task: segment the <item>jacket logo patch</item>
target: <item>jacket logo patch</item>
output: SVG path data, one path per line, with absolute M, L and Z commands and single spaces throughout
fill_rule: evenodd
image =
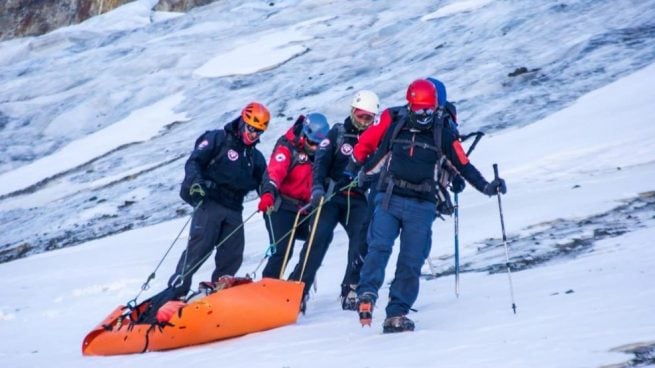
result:
M 205 139 L 198 144 L 197 148 L 198 150 L 202 150 L 208 146 L 209 144 L 208 140 Z
M 299 152 L 298 159 L 299 163 L 301 163 L 302 164 L 307 162 L 308 161 L 308 157 L 306 153 L 302 152 L 300 154 Z
M 331 141 L 327 138 L 325 139 L 320 142 L 320 146 L 321 148 L 325 148 L 325 147 L 329 146 L 330 142 Z
M 275 160 L 278 162 L 282 162 L 286 160 L 286 156 L 284 154 L 280 153 L 275 156 Z
M 340 150 L 343 155 L 349 156 L 351 155 L 353 151 L 353 147 L 349 144 L 348 143 L 344 143 L 341 147 Z
M 236 161 L 239 157 L 239 153 L 232 149 L 231 149 L 229 151 L 228 149 L 227 155 L 228 159 L 232 161 Z

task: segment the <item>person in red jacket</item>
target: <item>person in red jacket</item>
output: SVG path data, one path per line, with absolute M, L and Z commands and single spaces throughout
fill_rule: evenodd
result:
M 437 215 L 439 185 L 434 174 L 444 169 L 443 162 L 447 161 L 477 190 L 490 196 L 506 192 L 505 180 L 498 178 L 489 183 L 468 159 L 463 149 L 457 133 L 451 124 L 446 124 L 442 115 L 437 113 L 438 101 L 434 84 L 423 78 L 411 83 L 406 91 L 407 105 L 389 108 L 382 113 L 381 119 L 363 133 L 353 151 L 352 160 L 344 173 L 352 178 L 364 162 L 368 172 L 379 171 L 378 191 L 374 199 L 375 210 L 368 232 L 368 250 L 361 272 L 357 291 L 359 302 L 358 310 L 361 325 L 370 325 L 374 306 L 385 277 L 385 271 L 396 238 L 400 236 L 400 247 L 394 277 L 389 290 L 389 297 L 383 329 L 384 333 L 410 331 L 414 329 L 414 322 L 406 317 L 418 296 L 420 270 L 430 252 L 432 240 L 432 224 Z
M 265 221 L 271 244 L 276 244 L 276 249 L 270 256 L 262 273 L 262 277 L 277 278 L 283 278 L 284 259 L 289 243 L 289 233 L 293 226 L 296 215 L 300 212 L 300 221 L 304 220 L 311 195 L 313 158 L 320 142 L 327 137 L 329 126 L 326 116 L 315 112 L 298 118 L 294 124 L 283 136 L 279 138 L 274 148 L 264 177 L 258 210 L 265 213 Z M 309 221 L 306 221 L 296 229 L 295 239 L 308 240 Z M 291 258 L 293 247 L 293 240 L 287 257 Z

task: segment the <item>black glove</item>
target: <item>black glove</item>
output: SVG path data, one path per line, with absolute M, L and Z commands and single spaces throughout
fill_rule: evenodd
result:
M 490 196 L 496 195 L 500 190 L 500 193 L 505 194 L 507 191 L 506 184 L 503 178 L 497 178 L 492 181 L 492 182 L 487 184 L 484 188 L 483 193 Z
M 189 190 L 189 195 L 193 204 L 195 206 L 199 203 L 205 199 L 207 191 L 206 187 L 203 184 L 199 183 L 196 183 L 192 184 Z
M 360 170 L 361 166 L 352 156 L 343 172 L 343 176 L 347 178 L 351 183 L 354 179 L 358 177 L 358 173 Z
M 466 182 L 465 181 L 462 177 L 461 175 L 456 175 L 452 180 L 450 190 L 454 193 L 460 193 L 464 190 L 466 186 Z
M 322 186 L 314 186 L 312 189 L 310 200 L 311 205 L 315 208 L 319 206 L 321 199 L 325 197 L 325 192 Z

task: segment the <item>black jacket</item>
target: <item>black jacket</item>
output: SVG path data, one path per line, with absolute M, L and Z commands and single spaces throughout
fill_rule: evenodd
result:
M 461 174 L 469 182 L 477 189 L 482 192 L 487 182 L 474 165 L 470 163 L 462 149 L 456 125 L 453 120 L 447 117 L 438 124 L 436 115 L 434 124 L 426 130 L 411 129 L 406 105 L 388 109 L 388 117 L 390 121 L 376 152 L 366 164 L 366 171 L 372 170 L 382 164 L 387 164 L 387 154 L 391 154 L 387 173 L 383 174 L 378 185 L 378 191 L 385 191 L 390 183 L 390 178 L 396 179 L 396 183 L 393 188 L 393 193 L 398 195 L 417 198 L 429 201 L 436 201 L 434 194 L 436 189 L 434 179 L 435 165 L 439 157 L 438 150 L 446 157 Z M 438 126 L 442 127 L 440 132 L 433 129 Z M 439 147 L 435 144 L 437 139 L 441 139 Z M 396 132 L 397 136 L 393 137 Z
M 244 144 L 239 132 L 240 119 L 236 119 L 225 125 L 224 129 L 207 131 L 196 140 L 195 148 L 185 165 L 185 182 L 189 186 L 195 183 L 202 183 L 208 190 L 208 197 L 229 208 L 240 210 L 243 209 L 243 201 L 246 194 L 251 191 L 259 188 L 266 168 L 265 158 L 260 151 L 255 148 L 256 143 L 249 146 Z
M 322 185 L 325 190 L 329 188 L 330 181 L 334 181 L 334 191 L 338 190 L 348 185 L 349 181 L 343 174 L 344 170 L 350 161 L 353 148 L 358 142 L 361 131 L 355 128 L 351 121 L 350 117 L 347 117 L 342 124 L 335 124 L 328 133 L 327 138 L 320 145 L 315 157 L 315 161 L 313 169 L 313 186 Z M 351 191 L 363 195 L 365 189 L 359 188 L 352 188 Z

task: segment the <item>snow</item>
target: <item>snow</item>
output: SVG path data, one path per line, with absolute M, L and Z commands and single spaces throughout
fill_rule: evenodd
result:
M 0 196 L 29 187 L 55 175 L 74 168 L 128 144 L 147 141 L 159 133 L 163 127 L 177 121 L 183 121 L 187 119 L 185 113 L 177 113 L 173 110 L 184 98 L 182 93 L 178 93 L 142 109 L 136 110 L 124 119 L 106 128 L 72 142 L 54 153 L 13 171 L 0 175 L 0 181 L 7 183 L 0 190 Z
M 362 11 L 370 3 L 300 1 L 274 6 L 266 24 L 246 33 L 238 22 L 256 19 L 271 6 L 248 2 L 227 10 L 219 2 L 158 24 L 147 24 L 152 1 L 138 1 L 96 18 L 100 40 L 71 26 L 61 43 L 47 44 L 58 34 L 0 43 L 0 79 L 8 92 L 0 92 L 0 127 L 5 153 L 29 152 L 25 161 L 6 160 L 0 175 L 3 244 L 13 238 L 30 239 L 59 226 L 66 232 L 83 225 L 102 227 L 99 217 L 128 217 L 120 205 L 133 201 L 134 216 L 175 212 L 181 168 L 196 135 L 234 116 L 238 107 L 255 96 L 269 96 L 272 107 L 289 115 L 325 104 L 329 115 L 346 116 L 349 94 L 357 87 L 379 90 L 385 106 L 398 104 L 408 77 L 435 70 L 417 54 L 415 64 L 408 58 L 393 59 L 391 49 L 370 55 L 366 47 L 385 44 L 397 33 L 406 40 L 412 26 L 400 15 L 433 12 L 414 3 L 375 2 L 381 9 L 370 25 Z M 361 328 L 354 313 L 341 311 L 337 298 L 346 257 L 347 237 L 340 227 L 318 275 L 318 289 L 296 324 L 243 337 L 176 350 L 116 357 L 82 357 L 81 339 L 115 307 L 134 298 L 188 218 L 154 217 L 150 226 L 134 221 L 132 230 L 0 264 L 0 360 L 5 367 L 165 367 L 223 365 L 233 367 L 396 367 L 419 366 L 460 367 L 598 367 L 625 363 L 634 357 L 616 349 L 623 345 L 655 342 L 655 267 L 655 215 L 647 212 L 638 226 L 594 242 L 592 249 L 573 256 L 558 258 L 512 274 L 517 314 L 512 314 L 508 275 L 468 272 L 461 274 L 460 297 L 454 297 L 454 276 L 421 281 L 421 292 L 410 316 L 416 323 L 416 332 L 390 335 L 380 333 L 395 257 L 391 259 L 371 328 Z M 456 79 L 444 63 L 437 68 L 458 105 L 463 129 L 478 129 L 487 110 L 508 108 L 507 95 L 518 101 L 528 121 L 496 127 L 484 137 L 470 158 L 488 179 L 492 176 L 491 165 L 496 162 L 510 190 L 502 199 L 507 234 L 529 236 L 560 219 L 583 221 L 655 190 L 655 161 L 653 85 L 655 81 L 655 57 L 642 51 L 631 53 L 608 41 L 620 61 L 582 55 L 579 60 L 591 62 L 597 84 L 581 78 L 572 59 L 562 71 L 563 84 L 540 96 L 541 84 L 512 80 L 502 87 L 492 74 L 510 62 L 482 45 L 497 45 L 491 35 L 470 51 L 461 47 L 448 58 L 468 61 Z M 497 200 L 479 194 L 469 186 L 460 196 L 461 263 L 505 263 L 504 255 L 484 255 L 477 248 L 490 238 L 501 243 Z M 602 24 L 653 19 L 645 8 L 613 9 L 609 20 L 600 0 L 590 13 L 602 16 L 579 21 L 580 33 L 557 34 L 563 20 L 585 10 L 575 1 L 554 12 L 548 3 L 534 3 L 545 27 L 568 41 Z M 421 23 L 455 31 L 446 15 L 471 16 L 472 32 L 485 33 L 488 19 L 503 18 L 506 2 L 461 1 L 442 4 Z M 246 251 L 240 275 L 254 271 L 269 246 L 262 216 L 257 215 L 246 224 Z M 577 54 L 568 44 L 549 48 L 526 37 L 503 43 L 515 58 L 548 52 L 536 65 L 548 65 L 551 55 Z M 452 220 L 435 222 L 431 260 L 440 269 L 452 267 Z M 140 301 L 162 289 L 186 244 L 182 238 L 164 261 Z M 265 152 L 290 123 L 278 115 L 265 137 Z M 74 72 L 39 68 L 44 64 L 79 63 L 84 84 Z M 505 32 L 529 22 L 524 9 L 517 9 Z M 101 68 L 76 54 L 77 42 L 92 44 L 87 48 Z M 194 283 L 208 278 L 213 268 L 210 260 L 197 272 Z M 570 235 L 553 231 L 551 244 L 570 242 Z M 22 136 L 54 149 L 25 148 Z M 235 20 L 224 24 L 215 21 L 219 9 Z M 241 64 L 250 44 L 258 57 Z M 606 43 L 614 32 L 603 28 L 605 37 L 586 35 Z M 256 211 L 256 202 L 247 202 L 243 218 Z M 33 113 L 35 105 L 49 112 L 49 120 Z M 354 42 L 344 42 L 334 34 L 355 34 Z M 46 135 L 29 135 L 40 126 L 51 127 Z M 42 182 L 32 193 L 8 195 Z M 84 116 L 67 127 L 65 117 Z M 394 43 L 397 49 L 410 54 L 412 49 Z M 188 120 L 180 130 L 171 123 Z M 526 250 L 510 247 L 510 256 Z M 353 52 L 346 44 L 364 45 Z M 633 42 L 648 46 L 648 37 Z M 31 123 L 21 130 L 22 116 Z M 46 76 L 31 77 L 36 69 Z M 197 36 L 210 32 L 211 39 Z
M 196 138 L 205 130 L 218 128 L 235 118 L 246 103 L 254 100 L 268 105 L 273 119 L 259 146 L 267 158 L 278 136 L 285 132 L 295 117 L 313 111 L 324 113 L 332 124 L 344 120 L 353 91 L 370 88 L 380 95 L 383 107 L 397 105 L 404 101 L 404 86 L 417 77 L 432 75 L 444 80 L 457 107 L 463 134 L 482 128 L 487 134 L 527 126 L 564 108 L 583 95 L 649 65 L 655 60 L 655 40 L 650 31 L 655 9 L 649 2 L 636 2 L 618 12 L 612 0 L 574 0 L 556 4 L 547 0 L 528 2 L 411 2 L 354 0 L 266 2 L 247 0 L 237 3 L 217 1 L 184 14 L 164 14 L 151 11 L 152 1 L 136 1 L 80 24 L 38 37 L 23 38 L 0 43 L 0 182 L 0 260 L 31 254 L 112 234 L 129 227 L 151 225 L 180 216 L 184 205 L 172 194 L 183 175 L 182 164 Z M 185 124 L 161 122 L 164 128 L 148 139 L 92 152 L 81 152 L 69 170 L 55 172 L 41 164 L 41 172 L 19 171 L 38 162 L 47 163 L 64 148 L 122 121 L 132 113 L 181 93 L 185 96 L 174 109 L 185 116 Z M 116 208 L 89 221 L 75 221 L 74 216 L 99 203 Z M 146 187 L 151 196 L 128 206 L 115 199 L 137 187 Z M 457 9 L 457 13 L 423 22 L 420 17 L 443 9 Z M 508 76 L 521 66 L 528 70 L 522 75 Z M 100 185 L 104 178 L 116 179 Z
M 234 49 L 222 54 L 216 56 L 195 71 L 194 74 L 201 77 L 213 78 L 226 76 L 250 74 L 271 69 L 282 63 L 287 61 L 307 51 L 306 47 L 293 43 L 311 39 L 301 33 L 293 30 L 283 30 L 275 32 L 268 32 L 262 35 L 255 35 L 255 40 L 245 40 L 244 44 L 238 46 Z
M 471 12 L 483 7 L 492 2 L 489 0 L 456 0 L 452 2 L 452 3 L 440 8 L 436 11 L 432 13 L 425 15 L 420 19 L 423 21 L 427 21 L 441 18 L 453 15 L 464 12 Z
M 376 311 L 373 328 L 360 328 L 354 313 L 341 311 L 336 298 L 346 245 L 345 234 L 340 229 L 318 278 L 319 290 L 310 301 L 307 316 L 301 316 L 297 324 L 226 341 L 172 351 L 120 357 L 82 357 L 79 350 L 82 337 L 116 305 L 133 297 L 185 218 L 89 242 L 81 246 L 45 253 L 0 266 L 0 288 L 9 291 L 0 304 L 0 335 L 4 341 L 0 356 L 11 367 L 50 365 L 64 367 L 134 365 L 156 367 L 224 361 L 235 367 L 310 366 L 316 367 L 353 366 L 391 367 L 434 364 L 445 367 L 477 366 L 594 367 L 627 361 L 625 354 L 609 351 L 613 348 L 628 343 L 654 340 L 655 289 L 648 287 L 655 276 L 655 249 L 648 244 L 655 236 L 654 221 L 647 228 L 599 242 L 593 251 L 578 258 L 512 274 L 518 313 L 512 315 L 507 278 L 504 274 L 463 273 L 459 298 L 454 298 L 452 276 L 423 282 L 414 317 L 417 327 L 416 332 L 389 336 L 380 334 L 381 308 Z M 579 116 L 579 129 L 607 129 L 615 124 L 597 104 L 613 95 L 611 111 L 637 110 L 628 128 L 620 134 L 627 143 L 641 138 L 654 106 L 632 99 L 655 75 L 655 65 L 639 72 L 584 96 L 569 108 L 522 129 L 510 130 L 489 138 L 479 147 L 499 162 L 507 175 L 510 193 L 503 197 L 510 231 L 516 228 L 517 220 L 527 215 L 532 223 L 552 218 L 548 211 L 535 219 L 530 200 L 547 194 L 550 204 L 568 202 L 571 208 L 586 200 L 571 198 L 567 187 L 550 191 L 541 185 L 526 196 L 522 189 L 525 182 L 542 183 L 549 181 L 540 170 L 520 170 L 523 160 L 512 160 L 515 153 L 502 147 L 508 142 L 536 142 L 520 149 L 526 157 L 549 155 L 578 142 L 582 135 L 563 135 L 557 143 L 539 127 L 543 125 L 566 124 L 571 116 Z M 242 273 L 252 271 L 262 256 L 267 242 L 262 220 L 259 216 L 246 225 L 247 249 Z M 498 227 L 495 202 L 476 194 L 479 203 L 468 206 L 485 206 L 489 211 L 470 211 L 464 206 L 466 225 L 489 222 Z M 161 288 L 184 245 L 178 243 L 176 253 L 165 260 L 149 294 Z M 624 191 L 600 190 L 604 200 L 613 202 L 653 187 L 649 183 Z M 615 186 L 653 178 L 653 170 L 643 170 L 613 180 Z M 638 156 L 641 164 L 651 166 L 655 144 Z M 438 225 L 434 254 L 442 251 L 446 242 Z M 600 167 L 594 173 L 599 183 L 615 174 Z M 583 171 L 569 171 L 567 181 L 583 179 L 589 175 Z M 571 162 L 550 161 L 551 170 L 566 169 Z M 587 152 L 573 149 L 569 155 L 575 160 L 587 158 Z M 207 277 L 212 265 L 206 264 L 197 274 Z M 623 146 L 623 155 L 631 153 L 632 144 Z M 386 292 L 382 289 L 380 307 L 386 304 Z M 246 205 L 245 214 L 253 212 L 253 202 Z M 594 211 L 580 211 L 577 216 L 592 215 Z M 613 140 L 608 136 L 597 143 Z

